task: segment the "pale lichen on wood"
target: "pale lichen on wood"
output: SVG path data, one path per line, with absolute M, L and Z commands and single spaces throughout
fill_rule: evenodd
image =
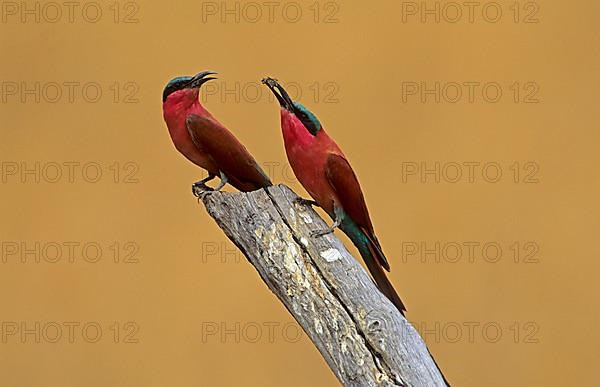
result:
M 294 200 L 298 197 L 288 187 L 280 185 L 249 193 L 211 193 L 204 196 L 203 201 L 208 211 L 225 233 L 238 247 L 256 269 L 263 280 L 286 307 L 311 339 L 341 383 L 348 386 L 446 386 L 444 381 L 419 334 L 377 288 L 366 272 L 333 234 L 315 238 L 310 236 L 311 231 L 325 228 L 326 224 L 313 209 Z

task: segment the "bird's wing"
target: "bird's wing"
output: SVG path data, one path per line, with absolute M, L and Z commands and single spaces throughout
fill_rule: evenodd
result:
M 220 171 L 224 173 L 228 178 L 233 186 L 243 191 L 249 191 L 272 185 L 270 180 L 255 160 L 241 143 L 237 139 L 234 135 L 216 120 L 199 116 L 191 113 L 187 118 L 186 123 L 189 132 L 193 142 L 214 160 Z
M 371 243 L 373 248 L 377 250 L 375 256 L 380 265 L 389 270 L 389 264 L 374 233 L 374 231 L 363 194 L 357 178 L 348 161 L 341 155 L 331 153 L 328 155 L 325 168 L 326 177 L 336 194 L 344 211 L 363 231 Z
M 328 181 L 334 190 L 341 203 L 340 203 L 345 212 L 350 216 L 355 223 L 371 232 L 373 229 L 363 194 L 357 178 L 349 163 L 343 156 L 336 154 L 329 154 L 326 161 L 325 170 L 326 176 Z

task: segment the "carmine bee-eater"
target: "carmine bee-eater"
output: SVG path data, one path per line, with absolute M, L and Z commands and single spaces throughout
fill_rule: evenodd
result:
M 266 78 L 262 80 L 275 95 L 281 106 L 281 124 L 287 156 L 291 166 L 298 180 L 313 198 L 315 204 L 323 208 L 334 221 L 330 229 L 319 231 L 314 235 L 324 235 L 332 232 L 338 227 L 348 236 L 358 249 L 379 289 L 396 307 L 404 315 L 405 307 L 386 275 L 384 269 L 389 271 L 390 266 L 375 235 L 364 198 L 358 180 L 346 158 L 339 147 L 327 134 L 314 114 L 299 103 L 293 101 L 285 90 L 273 78 Z M 437 366 L 446 385 L 451 385 Z M 432 355 L 432 360 L 437 365 Z
M 358 249 L 378 287 L 403 315 L 406 308 L 384 272 L 389 270 L 390 266 L 375 235 L 362 191 L 356 176 L 340 148 L 327 134 L 316 116 L 298 102 L 294 102 L 277 81 L 267 77 L 263 81 L 275 95 L 281 106 L 281 124 L 287 157 L 294 172 L 299 181 L 312 197 L 317 205 L 325 210 L 334 222 L 331 228 L 314 234 L 318 236 L 330 233 L 338 227 L 347 235 Z
M 206 82 L 216 78 L 208 76 L 217 73 L 205 71 L 193 76 L 187 76 L 177 77 L 168 82 L 163 92 L 163 116 L 176 149 L 192 162 L 208 171 L 208 177 L 195 183 L 192 188 L 195 195 L 199 192 L 213 190 L 204 184 L 217 176 L 222 180 L 214 190 L 218 192 L 227 182 L 242 192 L 253 191 L 263 187 L 272 185 L 271 181 L 248 151 L 227 128 L 220 123 L 203 107 L 199 100 L 200 87 Z

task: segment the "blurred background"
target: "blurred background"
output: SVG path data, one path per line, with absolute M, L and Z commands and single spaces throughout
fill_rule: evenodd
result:
M 600 7 L 597 2 L 415 2 L 377 1 L 362 3 L 308 1 L 284 2 L 3 2 L 0 27 L 1 60 L 0 223 L 0 368 L 4 386 L 336 386 L 337 381 L 313 345 L 191 194 L 190 184 L 206 175 L 175 151 L 162 118 L 161 91 L 171 77 L 218 70 L 220 79 L 204 85 L 201 98 L 205 106 L 238 136 L 276 182 L 287 184 L 306 197 L 287 165 L 280 132 L 278 106 L 259 79 L 268 75 L 278 78 L 289 92 L 312 110 L 348 156 L 363 186 L 377 234 L 392 265 L 391 279 L 407 304 L 409 320 L 418 328 L 447 377 L 455 386 L 499 386 L 592 385 L 597 381 L 588 368 L 598 362 L 599 321 L 596 273 L 598 262 L 598 128 L 596 123 L 600 32 L 596 20 Z

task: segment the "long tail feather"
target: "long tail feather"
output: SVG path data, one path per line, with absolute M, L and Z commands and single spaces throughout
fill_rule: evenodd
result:
M 403 316 L 406 309 L 402 301 L 387 277 L 381 262 L 387 262 L 378 244 L 373 242 L 369 237 L 370 243 L 367 242 L 368 254 L 364 254 L 361 250 L 361 254 L 368 268 L 378 287 L 385 296 L 393 303 Z M 450 386 L 450 384 L 436 362 L 434 357 L 430 354 L 432 359 L 439 371 L 444 381 L 448 387 Z
M 370 234 L 364 229 L 359 227 L 349 219 L 345 219 L 341 227 L 344 232 L 349 236 L 358 249 L 371 275 L 380 291 L 391 301 L 404 317 L 406 309 L 404 304 L 386 275 L 386 269 L 389 269 L 388 262 L 375 236 Z M 447 386 L 451 386 L 432 356 L 431 356 Z
M 389 280 L 380 262 L 387 262 L 384 256 L 380 256 L 380 249 L 378 249 L 371 243 L 367 243 L 367 254 L 361 252 L 368 269 L 380 290 L 398 309 L 403 316 L 406 310 L 405 306 Z

